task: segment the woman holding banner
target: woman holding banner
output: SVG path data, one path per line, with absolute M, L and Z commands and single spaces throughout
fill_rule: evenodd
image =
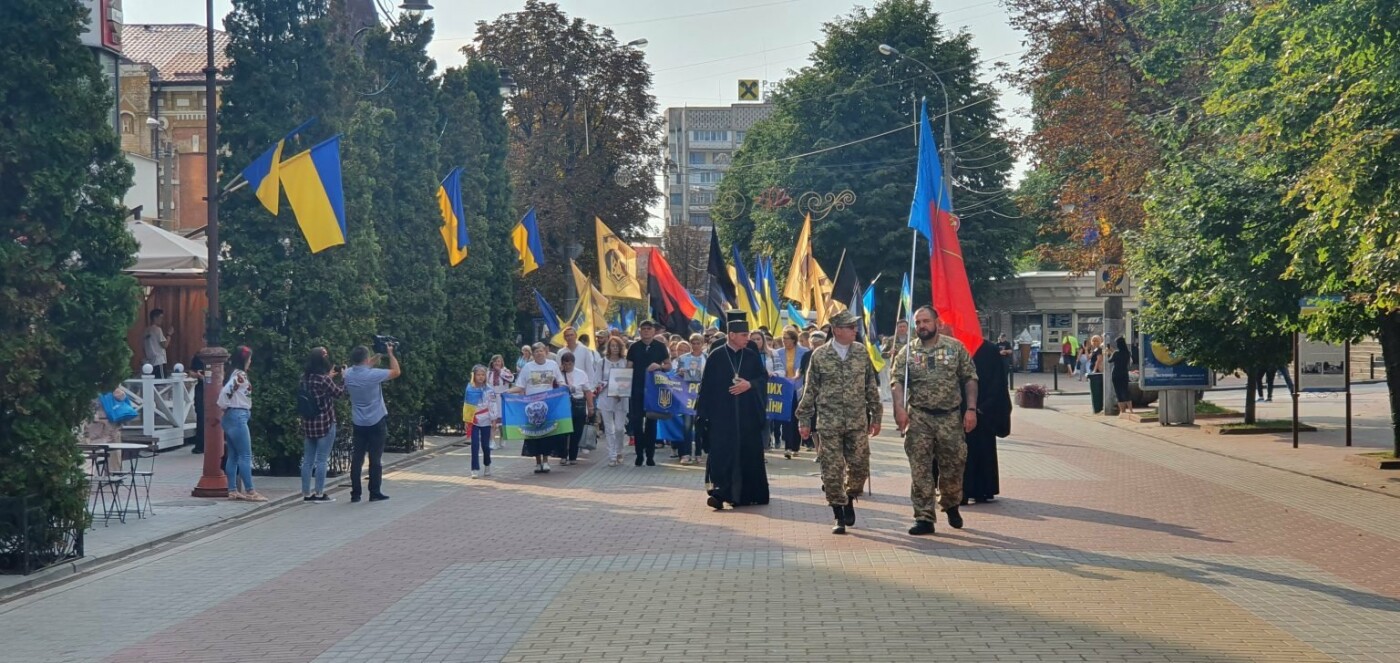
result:
M 794 383 L 788 411 L 795 413 L 796 407 L 802 388 L 801 369 L 803 360 L 810 350 L 799 345 L 799 333 L 795 327 L 790 327 L 783 331 L 783 346 L 777 349 L 772 376 L 785 379 Z M 786 457 L 791 458 L 799 453 L 801 442 L 796 417 L 791 415 L 787 421 L 774 421 L 773 424 L 779 428 L 780 439 L 785 450 Z
M 602 364 L 602 378 L 597 405 L 597 409 L 601 414 L 604 435 L 606 436 L 606 451 L 610 468 L 622 465 L 622 458 L 631 390 L 630 381 L 631 369 L 627 365 L 625 344 L 620 336 L 612 336 L 606 342 Z
M 551 390 L 565 383 L 565 378 L 556 363 L 548 358 L 548 350 L 544 343 L 537 342 L 530 348 L 532 357 L 530 362 L 522 365 L 517 375 L 515 386 L 511 392 L 531 395 Z M 562 457 L 567 451 L 568 433 L 530 439 L 525 439 L 522 449 L 522 456 L 533 456 L 537 464 L 535 474 L 547 473 L 551 471 L 547 459 L 551 456 Z

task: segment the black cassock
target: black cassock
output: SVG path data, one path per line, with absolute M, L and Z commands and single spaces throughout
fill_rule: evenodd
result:
M 706 479 L 710 495 L 735 506 L 769 503 L 769 489 L 764 462 L 764 435 L 767 430 L 767 375 L 757 351 L 747 347 L 736 352 L 726 344 L 710 353 L 707 359 L 696 404 L 697 419 L 702 422 L 696 427 L 707 435 L 709 452 L 706 465 Z M 750 382 L 752 387 L 745 393 L 735 396 L 728 393 L 736 374 L 736 366 L 737 376 Z
M 1009 436 L 1010 430 L 1011 401 L 1006 387 L 1007 379 L 1005 364 L 997 346 L 984 342 L 972 357 L 978 376 L 978 426 L 966 435 L 967 457 L 963 482 L 963 495 L 969 499 L 985 500 L 999 493 L 999 476 L 996 445 L 996 438 Z

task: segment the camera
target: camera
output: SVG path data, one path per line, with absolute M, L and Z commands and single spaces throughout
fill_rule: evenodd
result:
M 389 335 L 373 335 L 373 351 L 379 354 L 386 354 L 391 346 L 395 349 L 396 353 L 402 351 L 402 344 L 396 337 Z

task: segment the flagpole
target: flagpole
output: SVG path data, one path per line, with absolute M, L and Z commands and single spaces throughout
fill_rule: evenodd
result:
M 909 352 L 913 340 L 916 336 L 913 332 L 913 311 L 912 288 L 915 274 L 918 239 L 918 230 L 912 230 L 911 265 L 909 273 L 909 280 L 911 296 L 910 301 L 910 310 L 905 312 L 910 330 L 910 335 L 906 342 L 905 349 L 905 363 L 903 380 L 904 384 L 902 392 L 904 402 L 901 406 L 907 411 L 909 396 Z

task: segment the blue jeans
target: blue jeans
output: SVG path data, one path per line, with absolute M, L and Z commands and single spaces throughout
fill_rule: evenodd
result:
M 487 467 L 491 466 L 490 448 L 491 426 L 477 426 L 473 424 L 471 428 L 471 470 L 476 471 L 480 470 L 479 456 L 484 455 L 484 462 Z
M 251 437 L 248 425 L 251 411 L 241 408 L 233 408 L 225 411 L 222 420 L 226 446 L 225 472 L 228 480 L 228 491 L 237 492 L 240 478 L 245 492 L 253 492 Z
M 331 424 L 327 434 L 319 438 L 304 438 L 304 449 L 301 467 L 301 482 L 303 495 L 311 494 L 311 480 L 314 472 L 316 481 L 314 494 L 323 494 L 327 470 L 328 457 L 336 438 L 337 430 L 336 424 Z

